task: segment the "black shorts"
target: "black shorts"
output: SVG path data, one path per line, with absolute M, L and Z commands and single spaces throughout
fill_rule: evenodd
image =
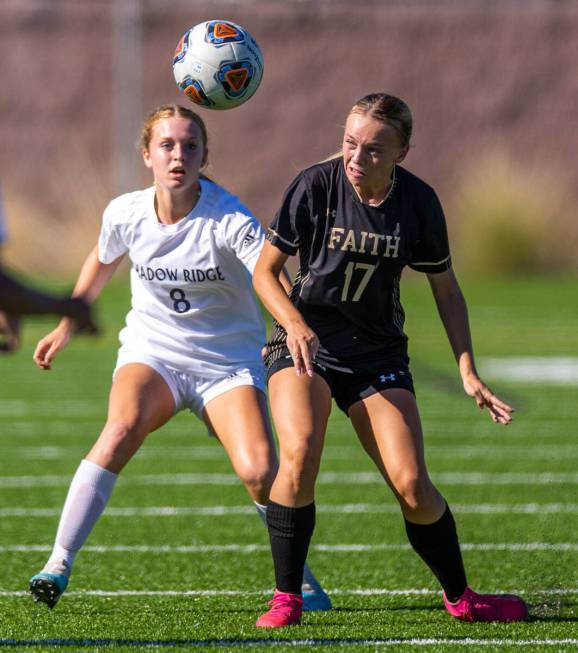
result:
M 415 395 L 411 373 L 408 367 L 388 369 L 380 369 L 373 372 L 354 373 L 341 371 L 326 367 L 314 360 L 314 371 L 326 381 L 339 408 L 347 415 L 350 407 L 357 402 L 381 391 L 394 388 L 406 389 Z M 286 354 L 278 358 L 267 368 L 267 382 L 277 371 L 295 366 L 287 350 Z

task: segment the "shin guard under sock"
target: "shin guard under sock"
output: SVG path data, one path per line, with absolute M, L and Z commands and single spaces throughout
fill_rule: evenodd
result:
M 53 551 L 47 564 L 64 559 L 68 566 L 72 567 L 76 555 L 89 535 L 104 509 L 112 493 L 118 475 L 88 460 L 82 460 L 71 483 L 60 519 Z
M 466 589 L 467 583 L 455 522 L 450 509 L 446 503 L 446 510 L 440 519 L 434 523 L 425 525 L 417 524 L 405 520 L 406 533 L 413 548 L 429 567 L 439 581 L 448 600 L 452 602 L 458 599 Z
M 297 508 L 283 506 L 274 502 L 270 502 L 267 509 L 267 520 L 275 571 L 276 587 L 279 591 L 300 595 L 303 576 L 303 570 L 311 537 L 315 526 L 315 504 Z

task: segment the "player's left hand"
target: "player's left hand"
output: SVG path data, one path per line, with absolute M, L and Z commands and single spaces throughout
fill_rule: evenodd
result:
M 463 379 L 463 384 L 465 392 L 470 396 L 474 398 L 479 408 L 482 409 L 487 408 L 494 423 L 506 425 L 512 422 L 512 414 L 515 409 L 498 398 L 479 377 L 473 374 Z

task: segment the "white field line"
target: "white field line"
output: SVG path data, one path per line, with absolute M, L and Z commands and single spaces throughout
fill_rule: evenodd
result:
M 323 638 L 283 639 L 230 639 L 210 640 L 211 647 L 220 647 L 224 650 L 231 650 L 239 648 L 263 647 L 265 642 L 268 649 L 291 646 L 301 649 L 315 647 L 335 647 L 368 646 L 375 650 L 388 647 L 393 648 L 400 647 L 406 651 L 409 645 L 413 648 L 423 646 L 443 646 L 445 651 L 452 647 L 488 647 L 494 650 L 501 650 L 505 647 L 523 647 L 566 646 L 578 645 L 578 639 L 502 639 L 477 639 L 469 637 L 461 638 L 423 638 L 389 639 Z M 44 646 L 48 645 L 85 647 L 104 646 L 108 644 L 121 645 L 128 647 L 174 647 L 175 643 L 156 640 L 128 639 L 124 640 L 82 639 L 52 639 L 17 640 L 13 639 L 0 639 L 0 645 L 15 646 Z M 177 642 L 192 648 L 207 647 L 207 641 L 190 639 Z
M 134 457 L 138 459 L 147 459 L 188 460 L 192 462 L 199 460 L 222 461 L 226 459 L 226 454 L 221 447 L 213 446 L 175 446 L 173 447 L 143 447 Z M 6 459 L 10 456 L 15 456 L 27 460 L 48 460 L 81 459 L 85 449 L 80 448 L 50 446 L 42 446 L 38 447 L 0 447 L 0 458 Z M 355 455 L 364 456 L 361 447 L 333 446 L 324 451 L 324 458 L 330 460 L 351 460 Z M 569 446 L 567 454 L 560 453 L 559 457 L 563 459 L 570 457 L 574 454 L 578 458 L 578 452 Z M 550 449 L 544 448 L 543 455 L 539 455 L 537 459 L 545 459 L 552 458 Z M 478 457 L 485 458 L 487 454 L 480 453 Z M 495 454 L 503 455 L 500 450 L 495 450 Z M 519 451 L 511 449 L 514 453 Z
M 530 485 L 534 486 L 560 484 L 573 485 L 578 484 L 578 473 L 559 473 L 545 472 L 539 473 L 517 472 L 506 473 L 476 472 L 465 473 L 444 472 L 431 475 L 435 482 L 445 485 Z M 173 486 L 180 485 L 214 485 L 225 486 L 240 485 L 241 481 L 235 474 L 221 473 L 178 473 L 170 474 L 125 475 L 120 478 L 124 484 L 137 485 Z M 8 488 L 55 487 L 68 486 L 72 478 L 62 475 L 28 475 L 24 476 L 0 476 L 0 488 Z M 355 485 L 384 484 L 383 478 L 376 472 L 348 473 L 336 472 L 324 472 L 319 475 L 317 483 L 323 485 Z
M 250 554 L 258 552 L 270 552 L 270 546 L 265 544 L 226 544 L 222 545 L 117 545 L 110 546 L 96 545 L 87 545 L 83 547 L 83 551 L 102 554 L 115 553 L 178 554 L 211 553 L 229 553 Z M 532 542 L 530 543 L 461 543 L 461 549 L 467 551 L 491 551 L 524 552 L 549 551 L 558 552 L 578 552 L 578 543 L 554 543 Z M 352 553 L 382 551 L 412 551 L 411 546 L 407 544 L 385 544 L 312 544 L 311 549 L 325 553 Z M 49 552 L 53 549 L 50 545 L 0 545 L 0 553 L 16 553 Z
M 455 451 L 460 449 L 464 442 L 480 442 L 481 446 L 486 446 L 491 442 L 499 446 L 505 442 L 503 432 L 490 422 L 464 419 L 449 419 L 446 414 L 444 419 L 438 419 L 424 412 L 422 417 L 425 427 L 427 451 L 434 442 L 455 441 Z M 87 446 L 96 438 L 104 423 L 104 415 L 102 419 L 82 422 L 55 422 L 50 418 L 46 418 L 40 427 L 39 422 L 11 421 L 3 425 L 3 443 L 13 440 L 15 445 L 27 440 L 44 442 L 56 440 L 70 442 L 70 437 L 77 443 L 79 436 L 91 436 Z M 540 442 L 553 441 L 563 446 L 577 436 L 572 428 L 576 420 L 575 413 L 557 419 L 550 417 L 546 418 L 532 417 L 532 429 L 539 431 Z M 208 436 L 201 423 L 192 418 L 189 430 L 182 430 L 182 423 L 171 424 L 166 428 L 170 433 L 169 438 L 179 447 L 184 442 L 204 442 Z M 341 444 L 356 443 L 356 438 L 352 428 L 340 428 L 336 431 L 330 429 L 331 441 L 326 447 L 325 451 Z M 507 435 L 508 442 L 516 442 L 523 440 L 524 448 L 528 441 L 528 430 L 515 422 L 513 428 L 509 428 Z M 144 450 L 155 449 L 145 445 Z M 362 451 L 358 446 L 358 451 L 365 456 Z
M 87 420 L 106 419 L 106 398 L 60 400 L 55 401 L 32 399 L 6 399 L 0 398 L 0 417 L 29 417 L 36 418 L 51 417 L 63 420 L 67 417 L 79 417 Z M 566 358 L 562 359 L 541 359 L 538 363 L 539 370 L 543 375 L 545 384 L 557 377 L 562 381 L 568 380 L 571 386 L 578 380 L 578 358 Z M 515 359 L 485 359 L 479 358 L 478 363 L 481 370 L 482 361 L 489 363 L 489 367 L 496 369 L 504 361 L 512 368 L 522 369 L 525 361 L 529 365 L 523 368 L 527 378 L 532 374 L 531 359 L 518 359 L 518 365 Z M 427 401 L 423 398 L 420 403 L 422 414 L 433 417 L 440 417 L 449 422 L 448 410 L 434 401 Z M 552 417 L 545 415 L 535 419 L 548 423 L 552 423 Z M 562 406 L 562 411 L 557 417 L 569 417 Z M 30 423 L 38 430 L 38 422 L 34 421 Z M 552 366 L 548 370 L 548 361 L 553 361 Z M 184 426 L 178 429 L 184 431 Z
M 138 517 L 211 516 L 255 515 L 255 510 L 252 505 L 232 506 L 215 505 L 217 506 L 180 507 L 174 506 L 125 507 L 107 507 L 104 513 L 104 517 Z M 531 515 L 554 514 L 578 514 L 578 504 L 551 503 L 547 504 L 529 503 L 525 504 L 452 504 L 452 512 L 462 514 L 510 514 Z M 399 506 L 392 504 L 374 504 L 356 503 L 354 504 L 320 504 L 316 506 L 316 512 L 327 514 L 399 514 Z M 0 517 L 58 517 L 61 512 L 61 507 L 55 508 L 36 508 L 12 507 L 0 509 Z
M 479 363 L 482 377 L 525 383 L 548 385 L 567 385 L 571 386 L 578 385 L 578 358 L 572 357 L 506 357 L 504 358 L 480 358 Z
M 454 459 L 474 459 L 481 458 L 485 460 L 489 458 L 499 456 L 503 458 L 541 460 L 561 460 L 578 458 L 578 445 L 556 445 L 555 447 L 533 446 L 515 447 L 498 445 L 492 446 L 458 446 L 426 445 L 426 453 L 430 456 L 442 456 Z
M 431 457 L 441 456 L 459 460 L 486 459 L 493 457 L 533 460 L 562 460 L 578 458 L 578 446 L 568 445 L 559 445 L 555 447 L 533 446 L 516 447 L 504 446 L 471 446 L 461 447 L 437 445 L 428 445 L 427 454 Z M 210 446 L 176 446 L 174 447 L 143 447 L 135 456 L 139 458 L 172 459 L 195 461 L 200 460 L 224 460 L 225 453 L 220 447 Z M 29 460 L 80 459 L 84 450 L 79 448 L 52 446 L 40 446 L 38 447 L 0 447 L 0 458 L 6 460 L 10 455 Z M 364 456 L 360 446 L 342 446 L 328 445 L 323 453 L 324 459 L 337 460 L 350 460 L 359 455 Z
M 17 417 L 35 416 L 48 417 L 60 417 L 64 416 L 87 417 L 98 416 L 105 413 L 106 407 L 106 402 L 97 399 L 75 400 L 64 400 L 52 401 L 44 400 L 6 399 L 0 399 L 0 416 Z
M 539 485 L 562 484 L 578 484 L 578 473 L 530 473 L 526 472 L 500 473 L 473 472 L 467 473 L 443 472 L 430 474 L 434 481 L 446 485 Z M 372 484 L 384 482 L 380 475 L 374 472 L 356 473 L 325 472 L 319 475 L 318 484 Z
M 271 588 L 259 590 L 230 590 L 224 589 L 198 590 L 83 590 L 66 592 L 66 597 L 84 597 L 88 596 L 111 597 L 134 596 L 138 597 L 145 596 L 252 596 L 270 595 Z M 353 596 L 441 596 L 440 590 L 424 588 L 390 589 L 386 588 L 361 588 L 357 589 L 343 588 L 327 588 L 327 592 L 332 595 Z M 578 588 L 555 588 L 540 590 L 507 590 L 519 595 L 560 596 L 578 594 Z M 27 591 L 18 590 L 12 591 L 0 590 L 0 596 L 30 596 Z

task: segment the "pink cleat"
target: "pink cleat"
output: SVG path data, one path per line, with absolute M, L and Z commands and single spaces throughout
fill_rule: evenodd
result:
M 256 622 L 256 627 L 275 628 L 299 624 L 302 612 L 303 600 L 301 595 L 286 593 L 275 590 L 272 600 L 269 602 L 270 610 L 260 616 Z
M 526 604 L 520 597 L 513 595 L 479 594 L 467 587 L 464 593 L 456 603 L 450 603 L 444 594 L 444 603 L 447 610 L 452 616 L 465 621 L 476 622 L 480 621 L 485 622 L 493 621 L 508 622 L 525 620 L 529 614 Z

